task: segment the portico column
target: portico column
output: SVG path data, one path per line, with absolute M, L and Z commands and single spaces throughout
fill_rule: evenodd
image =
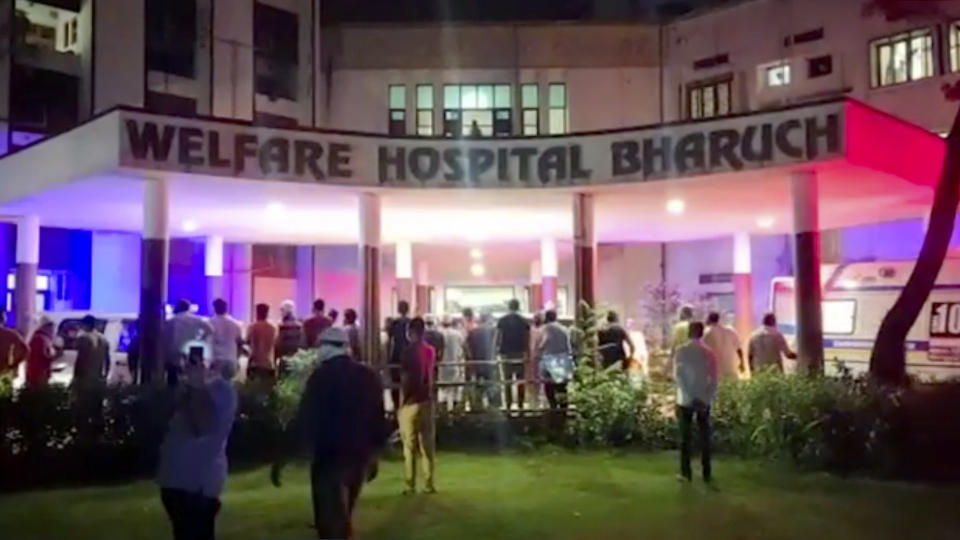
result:
M 413 267 L 412 254 L 412 246 L 410 242 L 403 241 L 396 243 L 395 264 L 395 272 L 397 295 L 397 301 L 405 301 L 412 305 L 414 298 Z M 397 306 L 391 306 L 394 310 Z
M 229 300 L 231 313 L 237 320 L 249 322 L 253 320 L 253 279 L 252 275 L 253 263 L 253 244 L 231 244 L 229 251 Z
M 380 253 L 381 231 L 381 207 L 379 195 L 372 193 L 362 193 L 359 198 L 360 262 L 362 290 L 360 320 L 364 360 L 371 365 L 376 366 L 380 365 Z
M 314 250 L 313 246 L 298 246 L 296 252 L 296 308 L 298 316 L 308 316 L 312 311 L 312 304 L 315 299 L 314 286 L 315 275 L 314 274 Z
M 545 309 L 557 309 L 558 266 L 557 250 L 555 238 L 544 238 L 541 242 L 541 256 L 540 260 L 541 280 L 541 306 Z
M 39 218 L 34 215 L 28 215 L 20 218 L 17 225 L 16 262 L 16 276 L 14 296 L 14 302 L 16 329 L 25 337 L 29 337 L 34 325 L 36 314 L 36 286 L 39 256 Z
M 735 234 L 733 246 L 733 274 L 735 321 L 735 328 L 739 336 L 744 349 L 749 340 L 753 325 L 753 316 L 752 311 L 753 301 L 751 271 L 751 253 L 750 234 L 745 232 Z
M 791 181 L 793 204 L 794 252 L 798 363 L 801 371 L 807 373 L 822 373 L 824 359 L 823 342 L 820 268 L 820 244 L 818 214 L 818 178 L 814 171 L 798 171 L 791 174 Z
M 163 361 L 162 331 L 165 318 L 165 304 L 167 293 L 168 259 L 169 247 L 169 194 L 166 179 L 146 179 L 143 185 L 143 225 L 141 267 L 141 287 L 139 311 L 140 337 L 140 354 L 141 382 L 148 383 L 159 376 Z
M 219 236 L 211 236 L 206 238 L 205 243 L 205 256 L 204 261 L 206 284 L 206 304 L 204 308 L 208 313 L 213 313 L 212 302 L 218 298 L 223 299 L 224 291 L 224 251 L 223 238 Z
M 421 261 L 417 263 L 417 272 L 415 300 L 415 312 L 423 315 L 430 314 L 432 307 L 430 304 L 430 296 L 429 269 L 426 261 Z
M 536 260 L 531 262 L 530 273 L 530 279 L 528 293 L 528 301 L 529 311 L 534 312 L 541 310 L 543 303 L 542 278 L 541 267 L 541 260 Z
M 575 193 L 573 203 L 575 280 L 575 298 L 574 313 L 579 319 L 580 311 L 580 303 L 587 303 L 591 308 L 595 307 L 596 253 L 594 219 L 594 198 L 592 194 L 584 193 Z

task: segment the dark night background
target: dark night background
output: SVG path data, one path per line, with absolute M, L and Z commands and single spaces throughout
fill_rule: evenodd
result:
M 384 22 L 410 22 L 466 21 L 475 22 L 573 20 L 617 21 L 667 19 L 683 15 L 696 9 L 714 5 L 734 3 L 743 0 L 326 0 L 320 3 L 324 24 Z

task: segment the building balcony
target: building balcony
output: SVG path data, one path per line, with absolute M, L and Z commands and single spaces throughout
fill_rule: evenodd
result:
M 14 61 L 18 64 L 44 70 L 52 71 L 80 78 L 82 75 L 81 59 L 79 55 L 69 52 L 60 52 L 51 48 L 23 43 L 14 44 Z

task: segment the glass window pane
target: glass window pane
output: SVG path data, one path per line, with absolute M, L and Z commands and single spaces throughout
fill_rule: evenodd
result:
M 433 120 L 433 112 L 430 110 L 421 110 L 417 112 L 417 120 L 418 126 L 432 126 Z
M 460 87 L 457 85 L 444 85 L 444 109 L 460 109 Z
M 391 120 L 398 121 L 400 121 L 404 120 L 405 116 L 405 111 L 401 110 L 391 110 L 390 112 L 390 116 Z
M 566 109 L 562 108 L 551 108 L 549 112 L 549 134 L 561 134 L 566 133 Z
M 494 108 L 512 108 L 511 97 L 511 85 L 496 85 L 494 91 Z
M 702 88 L 695 88 L 690 90 L 689 107 L 688 106 L 689 117 L 693 119 L 699 119 L 702 115 Z
M 727 115 L 731 113 L 730 100 L 730 82 L 722 82 L 717 85 L 717 100 L 716 107 L 718 115 Z
M 477 87 L 474 85 L 461 85 L 461 99 L 460 106 L 464 109 L 473 109 L 477 107 Z
M 475 136 L 474 130 L 479 131 L 479 135 L 484 136 L 491 136 L 493 133 L 493 110 L 473 110 L 471 111 L 464 111 L 463 116 L 463 124 L 462 128 L 464 136 Z
M 883 45 L 879 47 L 879 61 L 880 83 L 881 86 L 892 84 L 894 80 L 894 70 L 892 60 L 892 47 L 889 45 Z
M 911 38 L 910 65 L 910 79 L 914 80 L 932 76 L 933 67 L 932 64 L 933 57 L 932 52 L 932 37 L 927 35 Z
M 433 85 L 417 85 L 417 109 L 433 109 Z
M 904 40 L 894 43 L 892 56 L 893 76 L 892 82 L 904 82 L 907 80 L 908 54 L 907 41 Z
M 538 107 L 538 85 L 534 84 L 524 84 L 521 88 L 522 95 L 521 98 L 521 106 L 524 108 L 534 108 Z
M 511 109 L 496 109 L 495 112 L 495 120 L 509 120 L 511 117 Z
M 405 87 L 401 85 L 391 85 L 389 88 L 389 107 L 392 109 L 406 109 Z
M 960 24 L 955 23 L 950 26 L 949 37 L 950 59 L 950 69 L 955 72 L 960 70 Z
M 460 118 L 460 110 L 456 109 L 458 110 L 446 110 L 444 114 L 444 118 L 447 120 L 456 120 Z
M 702 95 L 703 105 L 702 109 L 703 111 L 703 116 L 707 118 L 714 117 L 716 114 L 714 106 L 714 87 L 705 87 Z
M 536 124 L 525 124 L 523 127 L 523 136 L 534 136 L 538 135 L 538 130 Z
M 488 109 L 493 108 L 493 85 L 481 85 L 477 87 L 477 101 L 476 108 L 481 109 Z
M 549 89 L 549 107 L 565 107 L 567 101 L 565 89 L 565 84 L 559 83 L 550 84 Z
M 432 126 L 418 126 L 417 131 L 417 135 L 425 137 L 434 135 L 433 134 Z

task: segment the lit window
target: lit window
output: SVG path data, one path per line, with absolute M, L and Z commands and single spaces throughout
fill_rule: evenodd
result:
M 960 20 L 949 24 L 949 46 L 950 66 L 951 72 L 956 72 L 960 71 Z
M 776 65 L 765 67 L 765 83 L 767 87 L 780 87 L 789 85 L 791 82 L 791 69 L 789 64 L 781 63 Z
M 522 126 L 522 134 L 526 136 L 535 136 L 539 134 L 539 98 L 538 93 L 539 89 L 537 84 L 523 84 L 521 87 L 521 104 Z
M 406 87 L 403 85 L 390 85 L 388 88 L 388 104 L 389 108 L 388 117 L 388 133 L 391 135 L 402 135 L 406 133 Z
M 433 94 L 433 85 L 417 85 L 416 103 L 417 113 L 416 119 L 417 127 L 417 135 L 422 136 L 433 136 L 434 115 Z
M 873 86 L 887 86 L 932 77 L 934 72 L 933 37 L 930 29 L 923 29 L 871 41 L 872 81 Z
M 444 85 L 444 136 L 450 137 L 471 136 L 476 137 L 507 136 L 512 133 L 512 103 L 511 86 L 507 84 L 480 84 Z
M 691 119 L 702 119 L 728 115 L 732 113 L 731 92 L 732 79 L 727 79 L 695 83 L 689 86 L 687 90 L 687 116 Z
M 549 85 L 548 102 L 549 106 L 548 117 L 548 132 L 551 134 L 563 134 L 568 132 L 568 103 L 566 91 L 566 87 L 564 83 L 552 83 Z

